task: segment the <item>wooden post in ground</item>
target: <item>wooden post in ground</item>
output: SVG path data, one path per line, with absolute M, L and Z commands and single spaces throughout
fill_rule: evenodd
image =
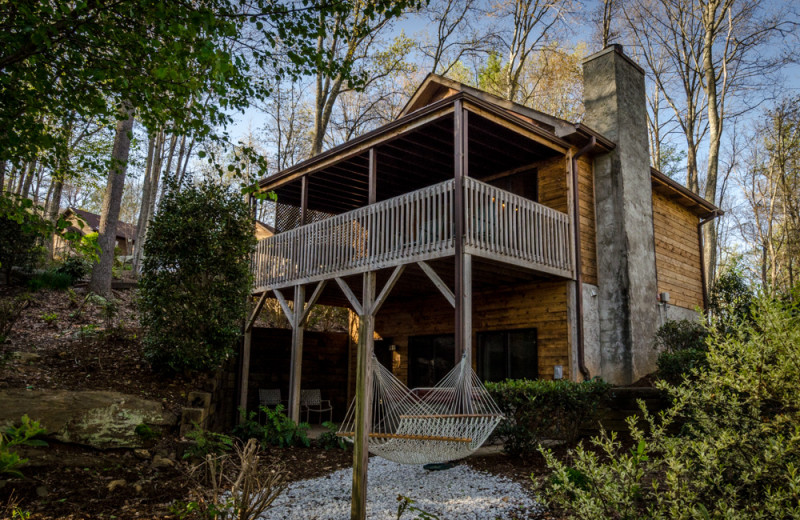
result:
M 255 307 L 245 323 L 244 332 L 244 339 L 241 357 L 240 371 L 239 408 L 245 411 L 247 410 L 249 376 L 250 370 L 250 358 L 252 339 L 252 330 L 257 319 L 263 307 L 269 291 L 265 291 L 260 297 Z M 237 424 L 241 422 L 242 416 L 237 414 Z
M 471 346 L 471 257 L 464 253 L 465 215 L 464 200 L 464 179 L 468 174 L 468 155 L 467 112 L 463 109 L 461 103 L 459 99 L 455 102 L 454 121 L 454 232 L 455 266 L 455 363 L 459 362 L 462 356 Z
M 374 314 L 373 310 L 375 295 L 376 276 L 374 272 L 370 272 L 363 275 L 363 295 L 361 304 L 362 312 L 359 330 L 357 360 L 355 425 L 352 492 L 351 503 L 351 520 L 366 520 L 366 515 L 368 448 L 368 440 L 371 418 L 372 378 L 371 360 L 374 344 Z
M 290 319 L 292 326 L 292 342 L 290 376 L 289 393 L 289 416 L 295 423 L 299 423 L 300 419 L 300 398 L 302 365 L 303 343 L 305 321 L 304 317 L 305 297 L 305 287 L 302 285 L 297 285 L 294 289 L 293 309 Z

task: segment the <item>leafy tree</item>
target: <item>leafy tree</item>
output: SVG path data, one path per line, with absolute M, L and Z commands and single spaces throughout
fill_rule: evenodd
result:
M 145 356 L 158 369 L 170 371 L 215 369 L 230 355 L 239 336 L 251 282 L 249 262 L 255 241 L 249 209 L 240 196 L 217 184 L 205 182 L 182 190 L 169 190 L 162 201 L 158 212 L 152 220 L 145 244 L 142 277 L 140 281 L 140 321 L 146 332 L 144 338 Z

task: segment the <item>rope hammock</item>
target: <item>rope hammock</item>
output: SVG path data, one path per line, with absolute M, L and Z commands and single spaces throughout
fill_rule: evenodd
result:
M 471 367 L 471 361 L 465 354 L 461 360 L 435 387 L 410 390 L 376 359 L 373 352 L 372 361 L 372 403 L 368 445 L 369 452 L 386 459 L 405 464 L 419 464 L 442 463 L 464 458 L 476 451 L 487 439 L 503 417 L 499 409 Z M 354 398 L 337 435 L 353 443 L 355 432 L 355 402 Z

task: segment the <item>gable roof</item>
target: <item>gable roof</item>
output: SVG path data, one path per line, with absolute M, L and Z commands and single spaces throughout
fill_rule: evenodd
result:
M 70 207 L 62 214 L 66 217 L 71 213 L 83 220 L 88 228 L 93 232 L 98 232 L 101 216 L 84 210 Z M 135 241 L 136 235 L 136 226 L 118 220 L 116 232 L 116 237 L 131 241 Z M 80 229 L 79 227 L 73 226 L 75 230 L 87 234 L 86 227 Z

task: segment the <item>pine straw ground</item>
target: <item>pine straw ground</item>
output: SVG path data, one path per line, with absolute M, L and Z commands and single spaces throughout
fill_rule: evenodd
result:
M 140 334 L 132 290 L 114 291 L 114 297 L 120 301 L 119 315 L 112 323 L 106 323 L 99 307 L 90 303 L 81 307 L 86 295 L 86 289 L 77 288 L 72 292 L 40 291 L 32 295 L 5 344 L 0 345 L 0 389 L 18 388 L 119 391 L 164 402 L 169 410 L 178 414 L 188 392 L 203 387 L 203 377 L 166 378 L 152 370 L 141 354 Z M 99 450 L 53 442 L 46 448 L 29 449 L 22 454 L 31 459 L 23 471 L 25 478 L 0 481 L 0 519 L 10 514 L 4 505 L 14 503 L 31 513 L 30 519 L 178 518 L 171 510 L 172 503 L 196 499 L 203 487 L 191 470 L 191 463 L 181 460 L 180 451 L 185 444 L 173 430 L 147 449 L 150 456 L 159 455 L 174 462 L 156 466 L 145 454 L 131 450 Z M 317 477 L 352 465 L 352 451 L 326 450 L 313 446 L 309 448 L 271 449 L 263 454 L 264 468 L 282 467 L 290 481 Z M 479 470 L 504 476 L 530 486 L 531 474 L 546 475 L 540 456 L 524 460 L 498 454 L 485 457 L 474 457 L 464 462 Z M 20 292 L 0 287 L 0 299 L 16 296 Z M 110 483 L 125 480 L 122 486 Z

